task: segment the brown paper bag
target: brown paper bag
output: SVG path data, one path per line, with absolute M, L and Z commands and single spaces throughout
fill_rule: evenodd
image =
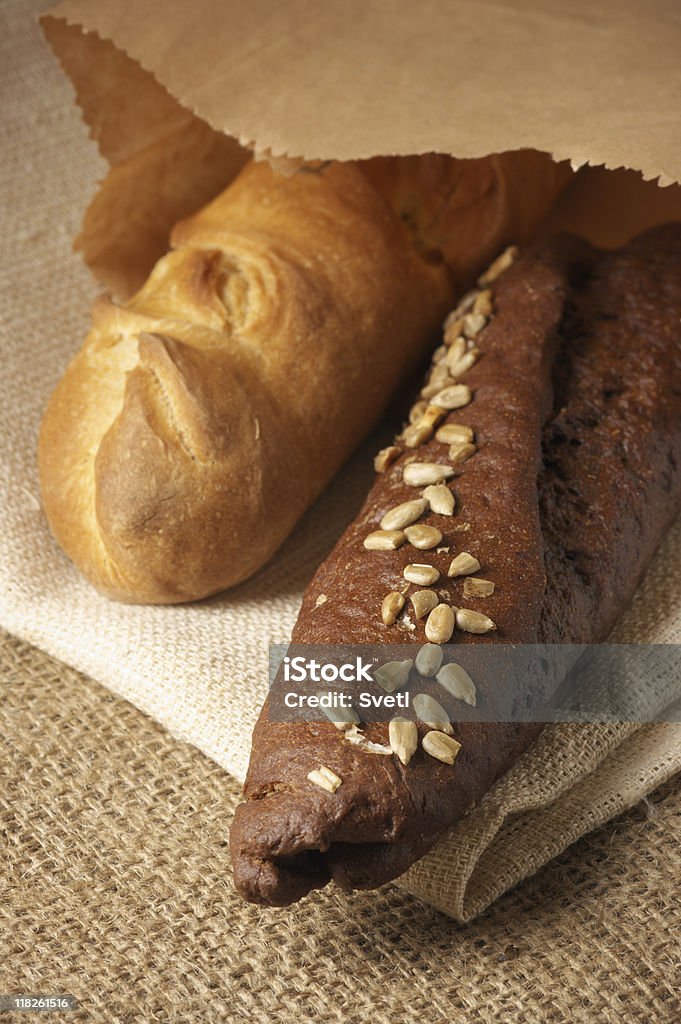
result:
M 587 174 L 576 189 L 575 204 L 566 204 L 565 219 L 598 243 L 615 244 L 642 227 L 681 215 L 681 189 L 642 186 L 643 177 L 666 186 L 681 179 L 681 146 L 673 125 L 681 82 L 681 27 L 669 4 L 563 2 L 559 0 L 511 0 L 494 4 L 481 0 L 421 0 L 416 4 L 403 0 L 325 2 L 260 0 L 250 4 L 204 0 L 146 0 L 63 0 L 43 19 L 44 31 L 72 80 L 88 126 L 112 170 L 89 209 L 77 244 L 99 278 L 122 293 L 135 288 L 167 246 L 168 231 L 175 221 L 208 200 L 227 183 L 245 159 L 244 145 L 272 158 L 347 159 L 437 151 L 463 158 L 532 147 L 578 167 L 633 168 L 640 175 Z M 593 186 L 597 194 L 583 216 L 581 199 Z
M 99 279 L 122 295 L 136 287 L 165 248 L 170 225 L 223 188 L 253 150 L 288 168 L 288 161 L 440 151 L 464 158 L 528 146 L 583 167 L 542 230 L 574 229 L 601 245 L 616 245 L 642 227 L 681 217 L 681 139 L 675 122 L 681 77 L 681 24 L 669 4 L 562 2 L 551 0 L 376 2 L 253 1 L 249 4 L 205 1 L 63 0 L 43 21 L 45 33 L 72 80 L 87 124 L 111 170 L 89 206 L 77 244 Z M 463 921 L 579 836 L 633 803 L 681 767 L 681 726 L 554 726 L 443 842 L 405 875 L 401 884 Z M 44 645 L 113 686 L 241 777 L 246 762 L 250 727 L 265 686 L 264 676 L 232 684 L 228 675 L 217 680 L 205 654 L 216 642 L 237 668 L 247 663 L 263 670 L 262 653 L 237 631 L 266 614 L 271 640 L 286 639 L 305 574 L 322 554 L 321 525 L 313 517 L 305 572 L 296 578 L 285 608 L 250 584 L 228 597 L 191 609 L 122 609 L 102 602 L 92 619 L 109 640 L 100 651 L 83 642 L 81 622 L 38 637 Z M 681 589 L 672 567 L 681 556 L 681 529 L 675 528 L 618 632 L 619 640 L 681 641 Z M 80 592 L 72 573 L 61 567 L 59 602 Z M 131 654 L 136 629 L 151 626 L 146 640 Z M 177 625 L 190 626 L 190 643 L 177 641 Z M 211 677 L 197 703 L 196 678 Z M 223 726 L 227 707 L 232 727 L 228 737 Z M 661 617 L 659 594 L 664 593 L 666 614 Z

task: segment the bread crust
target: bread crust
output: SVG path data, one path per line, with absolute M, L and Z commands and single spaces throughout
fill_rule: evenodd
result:
M 320 491 L 379 418 L 391 396 L 415 368 L 460 281 L 476 270 L 481 256 L 467 244 L 472 223 L 494 210 L 484 230 L 485 245 L 515 224 L 513 204 L 508 202 L 509 180 L 523 169 L 500 158 L 467 162 L 462 172 L 451 159 L 446 166 L 458 185 L 442 215 L 459 216 L 464 227 L 457 266 L 447 264 L 424 237 L 420 245 L 389 183 L 397 172 L 383 172 L 380 183 L 371 182 L 367 165 L 331 164 L 280 177 L 266 164 L 249 164 L 220 196 L 198 213 L 175 226 L 170 254 L 161 259 L 140 291 L 122 306 L 105 296 L 94 306 L 92 330 L 55 390 L 43 418 L 38 453 L 43 504 L 53 534 L 81 571 L 104 593 L 127 602 L 171 603 L 198 599 L 240 582 L 264 565 Z M 546 158 L 541 169 L 532 161 L 530 173 L 541 180 L 533 203 L 534 221 L 545 211 L 563 183 L 564 171 L 555 171 Z M 477 194 L 483 165 L 485 170 L 485 201 Z M 404 174 L 418 180 L 418 162 Z
M 681 502 L 681 224 L 648 231 L 618 253 L 603 253 L 567 236 L 527 251 L 494 287 L 495 317 L 476 339 L 483 356 L 464 377 L 475 393 L 472 403 L 444 420 L 474 426 L 478 450 L 454 480 L 458 508 L 453 518 L 431 514 L 424 520 L 442 531 L 448 552 L 427 551 L 419 559 L 440 567 L 448 602 L 490 615 L 498 629 L 481 637 L 456 630 L 450 644 L 530 643 L 579 644 L 603 641 L 628 601 Z M 236 885 L 246 899 L 265 904 L 286 904 L 333 879 L 346 888 L 373 888 L 397 876 L 435 844 L 439 836 L 474 804 L 534 740 L 538 725 L 453 722 L 454 737 L 463 745 L 454 765 L 439 763 L 419 748 L 406 767 L 396 758 L 368 754 L 347 742 L 330 722 L 271 722 L 266 704 L 256 726 L 243 803 L 237 810 L 230 838 Z M 403 469 L 411 454 L 401 443 L 402 455 L 376 481 L 365 504 L 309 585 L 292 638 L 300 643 L 425 643 L 424 620 L 384 625 L 380 615 L 382 596 L 402 586 L 402 570 L 416 554 L 409 544 L 390 551 L 366 551 L 362 542 L 389 508 L 420 493 L 404 483 Z M 463 549 L 477 557 L 496 588 L 490 598 L 462 598 L 462 581 L 444 576 L 452 555 Z M 332 795 L 310 783 L 306 775 L 322 763 L 343 781 Z M 503 679 L 476 678 L 480 705 L 487 707 L 503 696 Z M 419 460 L 447 463 L 447 447 L 432 439 L 417 450 Z M 367 738 L 386 745 L 387 724 L 366 725 Z
M 173 603 L 203 597 L 247 578 L 267 560 L 329 478 L 375 422 L 389 396 L 418 357 L 419 349 L 442 315 L 450 288 L 443 267 L 426 263 L 412 250 L 401 223 L 355 167 L 335 165 L 319 173 L 279 178 L 265 165 L 252 163 L 218 199 L 173 230 L 173 251 L 159 262 L 144 287 L 123 307 L 103 298 L 96 307 L 92 331 L 54 393 L 42 423 L 39 458 L 43 503 L 53 532 L 70 557 L 100 589 L 120 600 Z

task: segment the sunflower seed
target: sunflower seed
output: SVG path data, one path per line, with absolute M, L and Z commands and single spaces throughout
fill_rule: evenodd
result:
M 420 619 L 429 614 L 438 604 L 438 598 L 434 591 L 428 589 L 424 589 L 413 593 L 410 598 L 416 618 Z
M 412 526 L 407 527 L 404 532 L 408 542 L 418 549 L 427 550 L 435 547 L 442 542 L 442 535 L 441 531 L 434 527 L 422 524 L 417 524 Z
M 443 344 L 436 348 L 432 357 L 432 362 L 436 365 L 440 363 L 446 357 L 447 353 L 447 346 Z
M 391 693 L 405 686 L 408 680 L 410 671 L 414 664 L 413 660 L 406 660 L 402 661 L 393 661 L 385 663 L 374 670 L 374 677 L 381 687 Z
M 491 289 L 486 289 L 478 293 L 473 303 L 472 310 L 475 313 L 479 313 L 488 319 L 492 314 L 493 310 L 492 293 Z
M 413 462 L 405 466 L 403 474 L 404 483 L 410 486 L 423 486 L 431 484 L 437 484 L 454 476 L 453 468 L 437 463 Z
M 479 279 L 478 283 L 482 286 L 488 285 L 498 278 L 513 262 L 517 256 L 518 250 L 516 246 L 510 246 L 497 257 Z
M 495 587 L 494 582 L 475 577 L 469 577 L 464 581 L 463 590 L 464 596 L 469 597 L 487 597 L 493 594 Z
M 472 348 L 457 359 L 448 359 L 448 367 L 450 375 L 457 380 L 464 375 L 476 363 L 480 356 L 480 351 L 476 348 Z
M 448 663 L 439 670 L 436 675 L 437 682 L 455 698 L 463 701 L 472 706 L 476 706 L 476 688 L 471 678 L 462 666 L 455 663 Z M 418 658 L 416 663 L 418 668 Z
M 406 428 L 401 436 L 406 447 L 413 449 L 421 446 L 430 440 L 433 435 L 433 427 L 419 424 L 414 424 Z
M 448 347 L 455 343 L 460 336 L 461 338 L 464 322 L 464 318 L 461 316 L 451 321 L 444 333 L 443 340 L 446 347 Z
M 415 522 L 423 513 L 428 507 L 427 499 L 421 498 L 407 501 L 400 504 L 394 507 L 384 514 L 380 522 L 381 529 L 387 531 L 399 531 Z
M 410 424 L 415 424 L 420 420 L 427 407 L 427 401 L 417 401 L 411 408 L 409 412 L 408 419 Z
M 444 708 L 431 695 L 424 693 L 418 693 L 413 700 L 413 707 L 418 718 L 431 728 L 451 735 L 453 731 L 449 718 Z
M 432 437 L 435 428 L 446 414 L 446 410 L 436 405 L 426 405 L 426 403 L 416 403 L 425 407 L 417 421 L 413 422 L 404 431 L 402 437 L 406 446 L 412 448 L 418 447 Z
M 464 551 L 458 554 L 452 561 L 448 570 L 448 576 L 453 577 L 472 574 L 480 570 L 481 567 L 478 559 L 473 556 L 469 553 Z
M 420 648 L 415 660 L 415 666 L 420 675 L 426 677 L 435 676 L 441 667 L 443 659 L 443 653 L 442 649 L 438 644 L 432 643 L 427 643 Z
M 465 338 L 461 333 L 458 336 L 454 337 L 449 346 L 447 354 L 447 361 L 448 367 L 451 362 L 456 362 L 461 359 L 467 350 L 467 342 Z M 461 325 L 463 326 L 463 321 L 461 321 Z
M 382 601 L 381 610 L 381 616 L 385 625 L 389 626 L 394 624 L 405 603 L 405 598 L 399 591 L 394 591 L 387 594 Z
M 428 377 L 429 384 L 438 381 L 444 381 L 448 376 L 448 372 L 446 366 L 441 364 L 437 364 L 431 368 Z
M 380 450 L 374 458 L 374 468 L 377 473 L 384 473 L 399 456 L 400 452 L 400 448 L 396 446 L 390 446 Z
M 331 793 L 335 793 L 342 783 L 342 779 L 330 769 L 323 765 L 307 774 L 308 780 L 319 787 Z
M 354 725 L 359 724 L 360 719 L 357 713 L 353 708 L 347 707 L 322 707 L 322 711 L 329 719 L 340 731 L 344 731 Z M 324 693 L 319 693 L 319 697 L 329 695 L 330 691 Z
M 469 426 L 461 424 L 445 424 L 439 428 L 435 436 L 438 441 L 445 444 L 466 443 L 472 443 L 474 439 L 474 434 L 473 429 Z
M 455 617 L 454 610 L 447 604 L 441 603 L 431 611 L 426 622 L 425 629 L 425 634 L 428 640 L 437 644 L 446 644 L 451 638 L 455 624 Z
M 433 396 L 433 403 L 445 409 L 450 410 L 464 407 L 470 403 L 472 399 L 472 392 L 468 386 L 461 384 L 452 384 Z
M 407 765 L 418 747 L 418 730 L 415 722 L 396 715 L 389 723 L 389 742 L 391 748 L 403 765 Z
M 441 407 L 435 404 L 429 404 L 424 413 L 420 422 L 420 425 L 430 425 L 434 427 L 438 425 L 445 416 L 447 411 Z
M 354 745 L 360 748 L 363 752 L 382 755 L 392 755 L 393 752 L 390 746 L 370 741 L 356 725 L 353 725 L 344 732 L 344 739 Z
M 471 309 L 478 294 L 477 288 L 466 293 L 460 300 L 454 310 L 449 313 L 443 325 L 444 329 L 454 321 L 462 316 Z
M 453 764 L 461 748 L 461 744 L 456 740 L 440 731 L 432 731 L 423 736 L 422 745 L 424 751 L 434 758 L 448 764 Z
M 477 450 L 476 445 L 468 442 L 458 442 L 450 446 L 448 456 L 452 463 L 456 465 L 460 464 L 468 460 Z
M 381 529 L 371 533 L 364 539 L 363 544 L 364 548 L 368 550 L 396 550 L 405 540 L 405 534 L 399 530 L 387 530 Z
M 454 494 L 443 484 L 427 486 L 423 492 L 423 497 L 428 503 L 432 512 L 437 514 L 450 516 L 453 515 L 455 503 Z
M 472 339 L 486 326 L 487 320 L 485 316 L 475 312 L 471 312 L 464 317 L 463 331 L 466 338 Z
M 433 381 L 429 381 L 422 389 L 420 393 L 423 399 L 430 399 L 439 393 L 444 389 L 456 383 L 454 379 L 448 376 Z
M 429 586 L 437 581 L 440 577 L 440 573 L 433 565 L 417 563 L 407 565 L 402 572 L 405 579 L 412 583 L 423 586 Z
M 484 614 L 468 609 L 458 609 L 456 613 L 456 623 L 457 627 L 466 632 L 477 634 L 481 634 L 496 630 L 496 626 L 494 622 Z

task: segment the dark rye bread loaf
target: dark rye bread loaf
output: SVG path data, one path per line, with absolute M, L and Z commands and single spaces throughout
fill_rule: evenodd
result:
M 457 497 L 451 517 L 426 510 L 418 522 L 438 528 L 444 537 L 435 549 L 418 551 L 408 541 L 396 550 L 367 550 L 363 543 L 391 507 L 420 496 L 423 488 L 406 484 L 402 473 L 411 460 L 450 466 L 450 447 L 422 430 L 422 444 L 413 451 L 401 440 L 379 462 L 383 468 L 355 522 L 347 529 L 307 589 L 293 639 L 302 643 L 425 643 L 427 618 L 416 619 L 409 597 L 421 588 L 405 583 L 403 568 L 413 562 L 433 564 L 443 574 L 433 587 L 441 603 L 485 614 L 497 628 L 478 635 L 456 628 L 448 645 L 501 643 L 590 643 L 604 641 L 632 594 L 681 501 L 681 224 L 649 230 L 618 252 L 603 253 L 572 237 L 562 237 L 527 251 L 491 284 L 493 315 L 474 339 L 481 356 L 460 378 L 472 390 L 472 402 L 449 413 L 441 424 L 467 424 L 474 428 L 476 451 L 445 484 Z M 245 899 L 283 906 L 333 879 L 346 888 L 373 888 L 401 874 L 487 791 L 537 736 L 537 725 L 460 722 L 452 727 L 461 748 L 452 765 L 439 761 L 419 746 L 406 766 L 395 756 L 372 755 L 349 742 L 331 722 L 289 723 L 269 721 L 267 703 L 256 726 L 243 804 L 238 807 L 230 839 L 236 884 Z M 480 561 L 478 576 L 495 582 L 494 593 L 485 597 L 464 597 L 464 578 L 446 575 L 452 557 L 464 550 Z M 393 624 L 382 621 L 382 601 L 391 592 L 406 594 L 406 603 Z M 308 774 L 323 765 L 342 781 L 333 793 L 308 780 Z M 369 740 L 388 744 L 388 724 L 376 723 L 362 727 Z M 476 680 L 480 702 L 494 697 L 495 680 Z M 481 321 L 465 324 L 472 335 Z M 429 730 L 419 722 L 420 741 Z

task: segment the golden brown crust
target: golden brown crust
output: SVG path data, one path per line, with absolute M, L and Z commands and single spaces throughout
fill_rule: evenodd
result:
M 270 557 L 306 508 L 379 417 L 392 394 L 416 364 L 451 297 L 452 284 L 442 259 L 430 252 L 423 258 L 386 185 L 387 200 L 358 165 L 331 165 L 282 177 L 263 164 L 251 164 L 209 206 L 175 226 L 171 252 L 159 261 L 145 285 L 122 307 L 103 297 L 95 307 L 92 331 L 51 398 L 42 426 L 39 459 L 43 503 L 54 535 L 75 563 L 99 589 L 118 599 L 140 602 L 175 602 L 197 599 L 246 579 Z M 454 206 L 462 217 L 479 189 L 480 162 L 474 161 L 458 179 Z M 505 205 L 506 176 L 493 164 L 484 189 L 494 195 L 494 225 L 513 218 Z M 480 258 L 464 234 L 460 256 L 469 273 L 477 269 Z M 553 182 L 536 204 L 535 219 L 558 189 Z M 400 170 L 402 183 L 417 170 Z
M 478 159 L 454 160 L 442 153 L 407 157 L 377 157 L 360 164 L 365 174 L 410 228 L 418 249 L 426 255 L 437 251 L 443 255 L 456 290 L 471 285 L 471 253 L 476 261 L 476 271 L 487 265 L 504 246 L 526 242 L 536 227 L 538 210 L 550 208 L 556 197 L 571 178 L 570 165 L 553 163 L 545 154 L 530 150 L 519 150 Z
M 176 227 L 172 242 L 177 248 L 158 263 L 146 284 L 123 308 L 103 299 L 96 309 L 92 332 L 55 392 L 45 416 L 40 441 L 40 466 L 44 505 L 54 533 L 68 554 L 101 590 L 124 600 L 166 602 L 195 599 L 240 581 L 263 564 L 336 469 L 371 426 L 444 310 L 448 289 L 442 267 L 429 266 L 414 253 L 399 222 L 356 168 L 336 165 L 320 173 L 279 178 L 265 165 L 253 164 L 211 205 Z

